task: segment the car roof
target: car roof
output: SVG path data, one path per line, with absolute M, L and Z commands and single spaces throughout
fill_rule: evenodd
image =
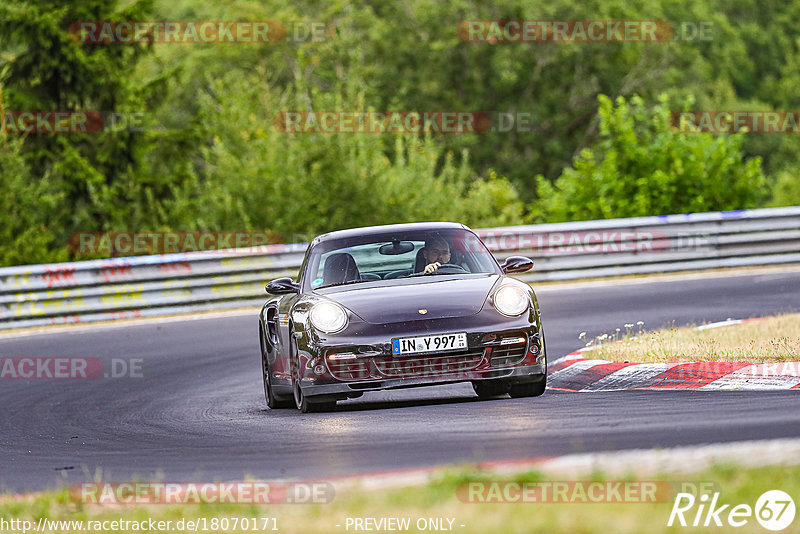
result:
M 331 240 L 356 237 L 366 235 L 379 235 L 385 233 L 389 233 L 406 232 L 420 230 L 435 230 L 462 229 L 471 230 L 467 226 L 461 223 L 447 222 L 419 222 L 417 223 L 409 223 L 364 227 L 354 228 L 330 232 L 317 236 L 311 243 L 312 246 L 322 242 Z

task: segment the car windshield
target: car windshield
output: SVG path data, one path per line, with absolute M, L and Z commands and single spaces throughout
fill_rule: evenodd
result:
M 395 234 L 384 233 L 324 241 L 312 248 L 307 259 L 304 280 L 313 290 L 332 286 L 422 276 L 486 273 L 498 273 L 499 269 L 492 255 L 476 235 L 470 231 L 462 229 L 427 230 L 409 231 Z

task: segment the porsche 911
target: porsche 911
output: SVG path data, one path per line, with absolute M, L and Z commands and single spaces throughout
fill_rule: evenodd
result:
M 264 304 L 259 317 L 259 335 L 265 396 L 269 409 L 296 408 L 304 412 L 331 411 L 339 400 L 359 397 L 369 391 L 469 382 L 479 397 L 535 397 L 545 392 L 547 366 L 544 334 L 538 302 L 532 287 L 508 275 L 527 271 L 534 265 L 530 259 L 512 255 L 501 265 L 471 229 L 459 223 L 411 223 L 342 230 L 320 235 L 309 244 L 297 279 L 279 278 L 268 283 L 265 290 L 273 296 Z

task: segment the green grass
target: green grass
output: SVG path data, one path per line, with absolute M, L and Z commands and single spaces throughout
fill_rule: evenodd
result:
M 383 490 L 356 490 L 340 491 L 329 505 L 207 505 L 89 506 L 72 502 L 67 491 L 41 493 L 22 498 L 6 497 L 0 504 L 0 517 L 26 519 L 36 522 L 42 515 L 49 519 L 98 520 L 145 520 L 149 517 L 166 520 L 233 517 L 275 517 L 280 532 L 355 532 L 345 529 L 347 517 L 411 517 L 410 533 L 417 531 L 414 525 L 418 518 L 454 518 L 454 532 L 464 533 L 507 532 L 511 533 L 552 532 L 586 533 L 591 532 L 675 532 L 683 529 L 666 526 L 673 502 L 671 495 L 666 502 L 646 503 L 541 503 L 491 504 L 462 502 L 456 494 L 460 484 L 473 481 L 495 481 L 540 482 L 547 479 L 537 471 L 506 476 L 468 469 L 444 471 L 425 486 Z M 774 466 L 759 468 L 743 468 L 731 465 L 718 465 L 693 475 L 666 474 L 646 477 L 646 481 L 711 482 L 720 494 L 720 503 L 749 504 L 752 508 L 763 491 L 778 489 L 785 491 L 800 504 L 800 466 Z M 599 481 L 637 480 L 633 476 L 608 478 L 599 472 L 584 480 Z M 764 532 L 754 517 L 739 532 Z M 731 527 L 691 528 L 692 532 L 728 532 Z M 800 532 L 800 517 L 796 519 L 784 532 Z M 691 522 L 697 507 L 685 515 Z M 136 532 L 132 530 L 112 530 L 116 532 Z

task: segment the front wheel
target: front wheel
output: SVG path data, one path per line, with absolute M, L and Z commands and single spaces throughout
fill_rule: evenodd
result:
M 336 401 L 314 402 L 309 401 L 308 397 L 304 394 L 300 385 L 299 366 L 299 352 L 293 330 L 290 330 L 289 340 L 290 354 L 289 353 L 292 370 L 292 387 L 295 407 L 302 413 L 321 412 L 332 411 L 336 405 Z
M 299 381 L 295 379 L 293 383 L 294 399 L 296 408 L 302 413 L 328 412 L 334 410 L 336 405 L 336 401 L 313 402 L 309 401 L 308 397 L 303 394 Z
M 546 391 L 546 377 L 544 377 L 540 380 L 535 382 L 512 385 L 509 393 L 512 398 L 520 398 L 541 396 Z
M 476 394 L 482 399 L 487 399 L 502 396 L 509 393 L 510 386 L 507 382 L 487 381 L 477 381 L 471 383 Z

